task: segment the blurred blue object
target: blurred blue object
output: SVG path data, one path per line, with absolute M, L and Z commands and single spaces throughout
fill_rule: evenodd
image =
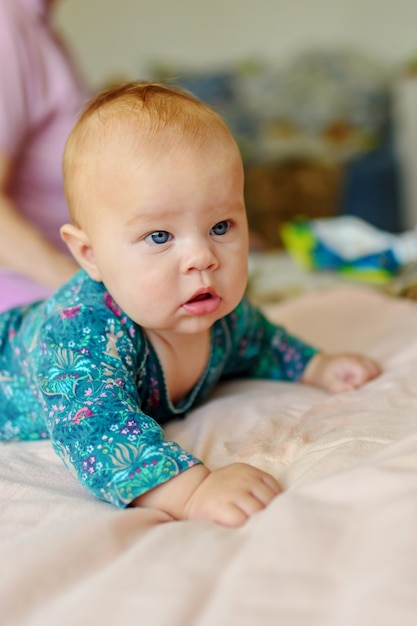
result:
M 356 50 L 342 47 L 331 49 L 311 49 L 304 51 L 285 63 L 261 62 L 257 59 L 247 59 L 235 64 L 209 69 L 201 69 L 164 63 L 154 64 L 152 72 L 157 80 L 167 80 L 184 87 L 215 108 L 224 118 L 236 138 L 246 164 L 262 163 L 295 159 L 335 161 L 343 163 L 379 145 L 381 132 L 389 115 L 389 72 L 381 63 Z
M 353 216 L 341 216 L 329 218 L 308 220 L 299 219 L 283 225 L 281 231 L 282 240 L 286 249 L 301 266 L 307 269 L 328 270 L 338 272 L 352 278 L 380 283 L 390 280 L 402 267 L 417 260 L 417 231 L 410 231 L 397 235 L 376 228 L 360 218 Z
M 226 71 L 208 72 L 188 72 L 179 75 L 173 82 L 196 95 L 205 102 L 216 108 L 221 108 L 236 104 L 236 98 L 235 75 L 234 71 Z
M 344 184 L 340 204 L 340 214 L 360 217 L 377 228 L 387 232 L 396 233 L 402 232 L 405 228 L 404 221 L 404 207 L 399 164 L 395 150 L 391 131 L 387 131 L 379 148 L 355 157 L 346 164 Z

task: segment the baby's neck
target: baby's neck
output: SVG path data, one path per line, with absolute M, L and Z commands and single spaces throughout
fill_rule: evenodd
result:
M 167 388 L 167 392 L 172 403 L 176 404 L 189 393 L 199 380 L 204 372 L 210 355 L 210 329 L 200 334 L 187 334 L 173 333 L 169 335 L 161 335 L 157 333 L 146 331 L 147 336 L 157 355 L 163 371 Z

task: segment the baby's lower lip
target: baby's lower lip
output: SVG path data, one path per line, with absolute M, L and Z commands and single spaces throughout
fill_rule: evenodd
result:
M 211 295 L 205 298 L 200 298 L 189 301 L 183 304 L 183 309 L 189 313 L 193 315 L 208 315 L 213 313 L 219 308 L 221 300 L 217 295 Z

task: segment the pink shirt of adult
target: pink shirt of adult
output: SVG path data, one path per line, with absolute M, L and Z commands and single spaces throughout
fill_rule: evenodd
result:
M 8 195 L 26 218 L 38 226 L 52 242 L 65 248 L 59 237 L 59 228 L 68 218 L 62 178 L 62 154 L 66 139 L 88 95 L 67 52 L 51 31 L 49 24 L 49 5 L 47 0 L 0 0 L 0 147 L 14 162 L 13 175 Z M 5 267 L 0 267 L 0 311 L 15 305 L 32 301 L 49 295 L 50 289 Z

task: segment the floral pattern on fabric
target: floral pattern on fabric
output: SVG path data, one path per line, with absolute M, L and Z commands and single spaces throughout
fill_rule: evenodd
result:
M 181 417 L 201 401 L 223 378 L 238 377 L 272 378 L 279 380 L 298 380 L 316 349 L 285 333 L 284 329 L 269 322 L 257 308 L 244 299 L 233 312 L 213 325 L 211 336 L 211 354 L 204 373 L 196 385 L 175 407 L 168 396 L 160 363 L 144 332 L 119 307 L 101 284 L 92 280 L 82 270 L 48 300 L 25 307 L 16 308 L 0 315 L 0 439 L 4 441 L 50 438 L 55 451 L 68 469 L 92 494 L 119 507 L 125 507 L 137 497 L 201 461 L 172 441 L 166 440 L 161 425 L 171 419 Z

